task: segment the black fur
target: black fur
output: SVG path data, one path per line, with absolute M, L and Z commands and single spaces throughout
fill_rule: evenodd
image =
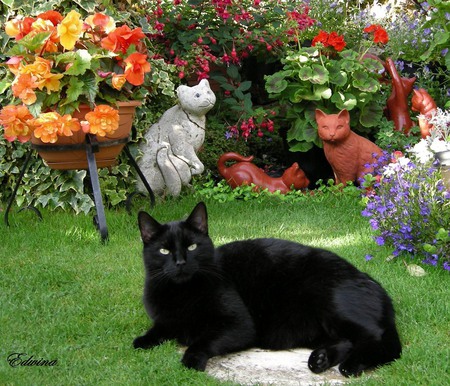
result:
M 254 347 L 277 350 L 299 347 L 314 348 L 307 364 L 312 372 L 319 373 L 338 364 L 342 375 L 356 376 L 366 369 L 386 364 L 400 357 L 401 346 L 395 324 L 395 318 L 391 299 L 378 283 L 332 252 L 280 239 L 259 239 L 233 242 L 215 249 L 208 235 L 206 206 L 199 202 L 186 221 L 160 224 L 145 212 L 139 212 L 139 224 L 144 245 L 144 262 L 146 273 L 144 293 L 144 305 L 154 325 L 148 332 L 134 340 L 134 348 L 149 348 L 168 340 L 176 339 L 179 343 L 189 346 L 182 359 L 184 366 L 203 371 L 210 357 Z

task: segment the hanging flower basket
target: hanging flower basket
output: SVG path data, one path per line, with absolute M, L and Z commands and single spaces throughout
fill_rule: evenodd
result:
M 86 150 L 87 143 L 86 138 L 87 134 L 81 131 L 74 132 L 72 136 L 59 137 L 55 143 L 44 143 L 33 135 L 31 138 L 32 148 L 34 148 L 50 168 L 62 170 L 77 169 L 88 169 L 88 164 Z M 138 101 L 132 101 L 128 102 L 118 102 L 117 105 L 119 113 L 119 127 L 114 133 L 95 137 L 98 143 L 98 151 L 95 152 L 97 167 L 105 167 L 112 166 L 125 145 L 129 140 L 129 135 L 131 130 L 136 108 L 142 103 Z M 81 121 L 91 109 L 86 105 L 81 105 L 79 110 L 72 115 Z

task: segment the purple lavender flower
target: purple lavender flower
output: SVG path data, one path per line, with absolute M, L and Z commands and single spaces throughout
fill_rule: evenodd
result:
M 372 260 L 373 258 L 373 256 L 369 254 L 368 253 L 365 257 L 365 260 L 368 261 Z
M 376 165 L 374 173 L 384 176 L 367 195 L 366 207 L 361 214 L 369 218 L 369 224 L 376 234 L 373 238 L 378 245 L 387 245 L 393 248 L 392 256 L 406 255 L 420 257 L 424 263 L 440 266 L 450 271 L 450 240 L 443 236 L 442 228 L 450 235 L 450 212 L 448 208 L 450 204 L 450 192 L 446 191 L 442 181 L 439 168 L 433 164 L 422 164 L 414 158 L 407 160 L 400 158 L 396 162 L 385 166 Z M 432 245 L 437 249 L 431 254 L 424 249 L 425 244 Z
M 385 241 L 383 237 L 381 236 L 377 236 L 375 239 L 375 240 L 377 244 L 377 245 L 381 246 L 385 244 Z

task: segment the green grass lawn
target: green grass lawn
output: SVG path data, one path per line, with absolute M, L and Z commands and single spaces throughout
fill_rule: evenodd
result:
M 150 326 L 141 301 L 144 274 L 141 257 L 141 243 L 136 219 L 139 206 L 148 204 L 138 201 L 131 216 L 125 211 L 106 211 L 110 240 L 102 244 L 90 216 L 44 211 L 42 223 L 30 210 L 17 213 L 17 207 L 10 215 L 10 227 L 0 224 L 0 284 L 0 385 L 220 385 L 208 375 L 183 368 L 179 362 L 181 356 L 175 343 L 168 343 L 150 351 L 134 350 L 131 341 Z M 330 194 L 291 204 L 266 199 L 263 203 L 238 201 L 223 204 L 208 200 L 210 234 L 216 245 L 238 239 L 264 236 L 279 237 L 329 249 L 341 255 L 382 283 L 392 297 L 397 311 L 397 322 L 404 348 L 403 357 L 394 363 L 351 382 L 358 385 L 446 385 L 450 383 L 449 354 L 450 342 L 449 275 L 442 270 L 425 266 L 427 274 L 421 277 L 409 276 L 402 259 L 386 262 L 390 250 L 375 246 L 367 220 L 360 215 L 361 208 L 358 198 Z M 161 202 L 149 212 L 162 222 L 187 216 L 197 201 L 191 196 Z M 7 361 L 8 355 L 19 352 L 33 355 L 35 359 L 58 360 L 54 367 L 11 367 Z M 365 254 L 372 254 L 375 258 L 366 262 Z

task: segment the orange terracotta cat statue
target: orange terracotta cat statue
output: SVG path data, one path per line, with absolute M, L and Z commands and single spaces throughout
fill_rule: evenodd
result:
M 418 118 L 418 122 L 420 129 L 422 138 L 425 138 L 430 135 L 430 131 L 433 127 L 433 125 L 428 123 L 427 118 L 431 118 L 433 114 L 437 108 L 437 104 L 427 91 L 422 88 L 417 89 L 419 90 L 413 90 L 414 94 L 411 100 L 412 107 L 412 111 L 418 112 L 426 118 Z
M 337 114 L 327 114 L 317 108 L 315 116 L 318 127 L 318 134 L 322 141 L 325 155 L 334 172 L 336 183 L 356 182 L 367 173 L 373 172 L 373 168 L 367 165 L 373 164 L 382 153 L 381 149 L 371 141 L 357 134 L 350 129 L 350 117 L 349 113 L 346 109 L 342 110 Z
M 302 169 L 295 163 L 287 169 L 286 169 L 281 177 L 270 177 L 261 169 L 252 163 L 254 156 L 245 157 L 237 153 L 229 152 L 222 155 L 218 161 L 218 168 L 219 172 L 222 176 L 232 188 L 236 188 L 237 186 L 254 184 L 259 189 L 267 189 L 271 192 L 279 191 L 284 194 L 291 191 L 291 187 L 295 190 L 305 188 L 309 185 L 309 181 Z M 230 161 L 237 161 L 230 166 L 225 165 Z

